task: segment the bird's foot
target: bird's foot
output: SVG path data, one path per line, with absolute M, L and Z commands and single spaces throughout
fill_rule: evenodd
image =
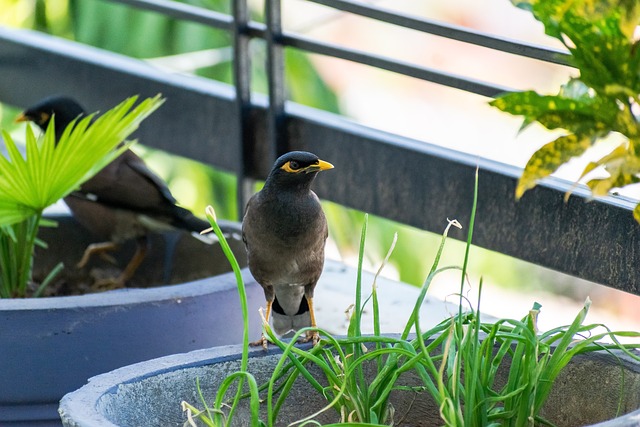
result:
M 77 268 L 80 269 L 84 268 L 88 263 L 91 257 L 91 253 L 85 252 L 82 258 L 76 265 Z M 113 265 L 117 265 L 117 260 L 112 256 L 108 254 L 103 252 L 104 253 L 100 253 L 100 258 Z
M 115 265 L 115 259 L 111 257 L 107 254 L 105 252 L 113 250 L 117 248 L 116 244 L 112 242 L 104 242 L 102 243 L 95 243 L 91 244 L 86 248 L 80 261 L 76 265 L 77 268 L 80 269 L 86 266 L 94 254 L 100 254 L 104 258 L 108 260 L 111 259 Z
M 261 338 L 259 340 L 252 342 L 249 343 L 249 345 L 253 347 L 262 346 L 264 350 L 268 350 L 268 346 L 269 342 L 264 333 L 262 335 L 261 333 Z
M 307 331 L 306 336 L 299 342 L 305 343 L 311 341 L 314 347 L 318 344 L 320 337 L 318 331 Z

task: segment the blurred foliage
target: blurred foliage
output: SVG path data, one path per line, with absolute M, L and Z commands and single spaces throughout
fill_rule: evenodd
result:
M 634 32 L 640 20 L 640 2 L 633 0 L 598 1 L 594 0 L 511 0 L 518 6 L 528 10 L 544 25 L 547 34 L 561 41 L 570 52 L 570 63 L 579 70 L 579 76 L 565 84 L 557 95 L 544 95 L 529 91 L 506 94 L 491 102 L 493 106 L 511 114 L 524 117 L 524 128 L 534 122 L 552 130 L 564 130 L 563 134 L 545 145 L 530 158 L 518 183 L 516 197 L 521 197 L 525 191 L 535 186 L 538 179 L 548 176 L 574 157 L 581 156 L 597 142 L 614 134 L 623 136 L 624 141 L 605 156 L 587 165 L 580 178 L 591 177 L 586 183 L 595 196 L 603 196 L 613 189 L 640 182 L 640 124 L 638 120 L 640 105 L 640 56 L 638 52 L 639 41 L 634 39 Z M 604 171 L 608 176 L 604 178 L 593 178 L 593 171 Z M 640 204 L 634 211 L 634 216 L 640 223 Z
M 46 1 L 0 0 L 0 24 L 35 29 L 140 59 L 154 59 L 196 52 L 230 49 L 232 40 L 226 31 L 210 28 L 205 25 L 177 20 L 157 13 L 138 10 L 124 5 L 97 0 L 50 0 Z M 173 193 L 181 204 L 201 215 L 206 204 L 212 204 L 221 218 L 238 218 L 235 176 L 184 158 L 180 158 L 139 146 L 136 150 L 142 153 L 153 169 L 166 179 Z M 287 49 L 285 58 L 290 99 L 300 103 L 334 112 L 339 112 L 337 97 L 318 74 L 308 56 L 298 51 Z M 252 87 L 254 91 L 266 93 L 267 87 L 265 43 L 256 39 L 252 44 Z M 196 75 L 232 84 L 232 65 L 228 55 L 220 55 L 224 60 L 218 60 L 212 55 L 210 63 L 191 71 Z M 230 0 L 189 0 L 184 2 L 224 13 L 230 13 Z M 4 108 L 0 112 L 4 129 L 10 129 L 17 111 Z M 261 11 L 252 11 L 252 17 L 262 21 Z
M 221 51 L 230 49 L 231 38 L 223 31 L 209 28 L 200 24 L 178 21 L 152 12 L 138 11 L 119 4 L 113 4 L 100 0 L 0 0 L 0 25 L 35 29 L 141 59 L 155 59 L 192 52 Z M 238 219 L 235 176 L 197 163 L 138 145 L 134 147 L 167 182 L 179 202 L 200 215 L 207 204 L 212 204 L 221 218 Z M 401 280 L 421 286 L 438 245 L 440 236 L 370 215 L 368 253 L 370 265 L 377 263 L 385 254 L 394 232 L 398 231 L 399 239 L 391 261 Z M 336 113 L 340 112 L 338 97 L 315 70 L 309 55 L 288 47 L 285 53 L 289 98 L 295 102 Z M 534 267 L 504 256 L 474 247 L 474 264 L 470 271 L 484 274 L 486 278 L 521 287 L 525 284 L 539 285 L 528 272 Z M 359 234 L 353 231 L 360 228 L 364 213 L 325 202 L 331 237 L 335 241 L 342 256 L 347 259 L 355 257 Z M 253 40 L 251 46 L 253 62 L 252 75 L 252 88 L 255 92 L 266 93 L 267 87 L 265 70 L 266 48 L 263 40 Z M 217 60 L 213 54 L 211 62 L 193 70 L 194 74 L 232 84 L 232 69 L 229 60 Z M 226 13 L 230 10 L 231 0 L 187 0 L 186 2 Z M 1 105 L 0 118 L 3 129 L 16 129 L 13 120 L 19 111 Z M 451 241 L 448 260 L 457 265 L 462 251 L 462 243 Z M 252 10 L 252 18 L 260 22 L 264 22 L 261 10 Z
M 72 28 L 75 40 L 97 47 L 141 59 L 161 57 L 183 53 L 230 46 L 231 38 L 228 32 L 211 28 L 201 24 L 178 20 L 158 13 L 139 10 L 124 5 L 95 0 L 71 0 L 70 11 L 72 18 Z M 230 61 L 195 70 L 195 74 L 223 81 L 230 82 L 231 70 Z M 215 0 L 195 0 L 184 2 L 227 13 L 227 1 Z
M 200 217 L 204 217 L 205 207 L 211 204 L 220 218 L 237 218 L 237 195 L 235 190 L 236 178 L 234 174 L 221 171 L 204 165 L 196 161 L 139 145 L 135 145 L 133 149 L 138 154 L 149 164 L 153 166 L 154 171 L 166 180 L 171 191 L 181 205 L 187 207 Z
M 442 235 L 422 230 L 374 215 L 369 215 L 365 268 L 374 272 L 388 250 L 393 238 L 394 233 L 398 233 L 397 243 L 385 271 L 388 276 L 392 269 L 397 274 L 394 278 L 416 286 L 421 286 L 427 277 L 431 263 L 436 255 Z M 557 280 L 563 280 L 563 288 L 561 293 L 571 296 L 574 291 L 565 283 L 572 278 L 539 267 L 499 253 L 472 246 L 468 271 L 471 283 L 477 283 L 479 278 L 483 277 L 485 281 L 523 290 L 550 289 L 557 290 Z M 353 209 L 349 209 L 331 202 L 323 201 L 323 207 L 327 215 L 330 229 L 330 238 L 335 240 L 342 258 L 348 261 L 357 261 L 359 235 L 352 231 L 364 222 L 364 213 Z M 441 265 L 460 265 L 465 251 L 465 241 L 450 239 L 442 255 Z M 463 228 L 457 236 L 454 230 L 450 230 L 450 237 L 465 238 L 468 224 L 462 224 Z M 442 231 L 447 225 L 446 218 L 442 218 Z

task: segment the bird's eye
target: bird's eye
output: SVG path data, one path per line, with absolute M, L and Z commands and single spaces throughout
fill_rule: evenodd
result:
M 289 167 L 293 170 L 295 170 L 300 169 L 300 165 L 297 161 L 293 160 L 289 162 Z
M 50 114 L 45 112 L 41 112 L 40 115 L 38 123 L 40 125 L 47 125 L 49 121 L 51 116 Z

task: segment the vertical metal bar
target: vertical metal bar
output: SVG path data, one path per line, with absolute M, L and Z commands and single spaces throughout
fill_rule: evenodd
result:
M 239 164 L 237 170 L 237 204 L 239 220 L 243 217 L 244 209 L 253 189 L 253 181 L 248 178 L 249 165 L 247 163 L 247 151 L 251 149 L 252 129 L 250 118 L 251 98 L 251 72 L 250 47 L 250 37 L 248 33 L 249 11 L 247 0 L 233 0 L 233 40 L 234 52 L 233 71 L 235 87 L 237 116 L 239 121 L 239 127 L 237 144 Z
M 267 29 L 266 35 L 267 47 L 267 67 L 269 98 L 269 106 L 267 118 L 267 134 L 269 139 L 270 151 L 273 155 L 272 162 L 280 155 L 289 150 L 285 132 L 285 106 L 286 96 L 284 63 L 284 48 L 281 42 L 282 38 L 281 0 L 267 0 L 265 14 Z

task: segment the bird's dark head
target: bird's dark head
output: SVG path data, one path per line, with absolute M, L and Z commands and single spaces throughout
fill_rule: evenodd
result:
M 308 152 L 298 151 L 294 151 L 285 154 L 277 159 L 271 171 L 267 180 L 267 185 L 274 184 L 281 186 L 287 186 L 291 188 L 304 187 L 308 188 L 318 172 L 330 169 L 334 167 L 331 163 L 321 160 L 314 154 Z
M 56 137 L 60 137 L 65 128 L 75 119 L 86 114 L 83 108 L 72 98 L 61 96 L 52 96 L 44 99 L 32 106 L 28 108 L 19 115 L 16 121 L 31 121 L 38 125 L 38 126 L 45 131 L 53 115 L 55 115 Z

